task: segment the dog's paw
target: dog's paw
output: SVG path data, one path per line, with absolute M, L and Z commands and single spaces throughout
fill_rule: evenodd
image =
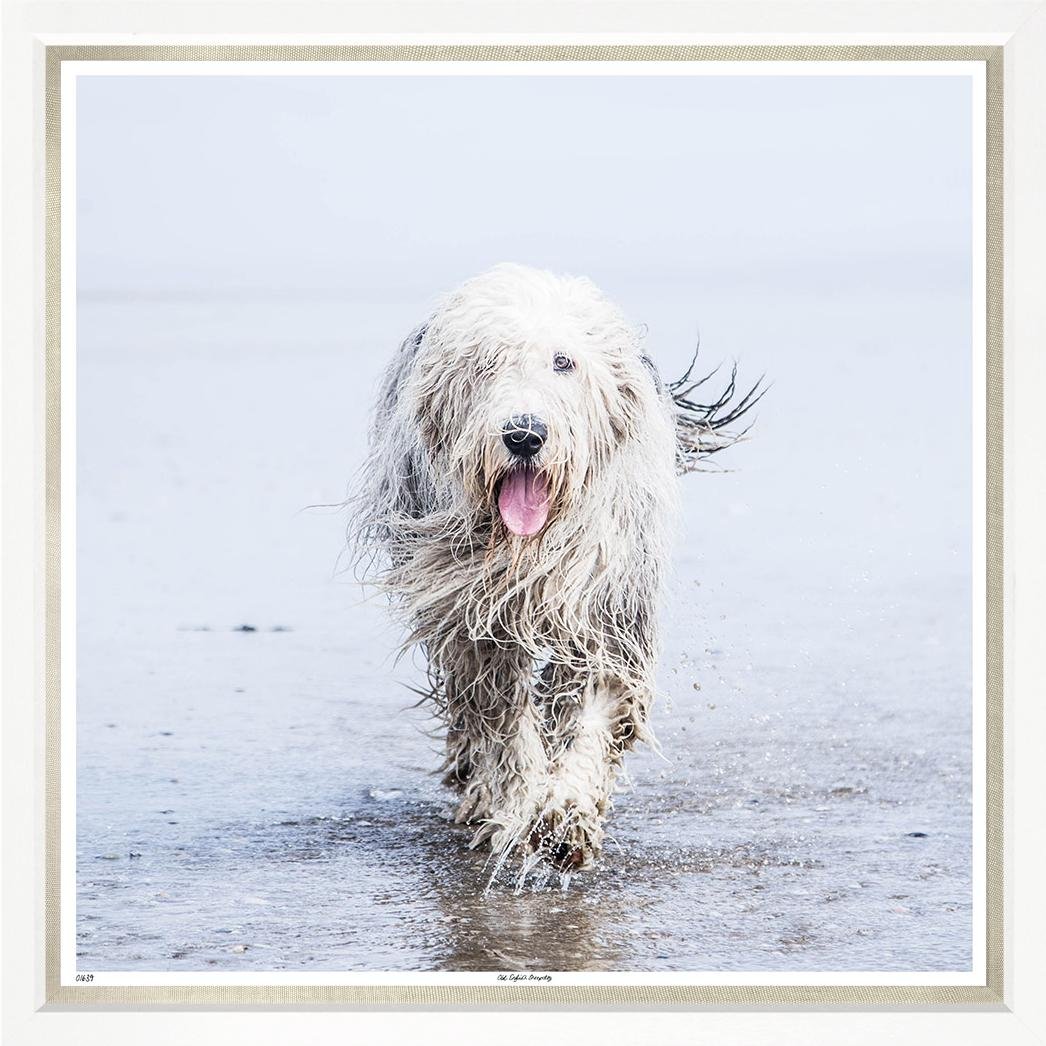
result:
M 462 793 L 467 789 L 473 775 L 473 767 L 466 761 L 449 761 L 443 765 L 442 784 Z
M 602 820 L 593 814 L 584 812 L 576 806 L 546 808 L 532 830 L 528 842 L 529 851 L 545 860 L 559 871 L 566 872 L 582 871 L 594 866 L 601 852 L 603 833 Z
M 471 844 L 474 848 L 488 842 L 493 854 L 498 857 L 508 857 L 513 853 L 524 849 L 532 827 L 537 821 L 538 807 L 533 803 L 522 804 L 513 803 L 503 805 L 489 814 L 477 830 Z
M 472 778 L 460 790 L 460 800 L 455 808 L 453 820 L 457 824 L 474 824 L 488 820 L 493 803 L 493 799 L 490 788 L 482 781 Z

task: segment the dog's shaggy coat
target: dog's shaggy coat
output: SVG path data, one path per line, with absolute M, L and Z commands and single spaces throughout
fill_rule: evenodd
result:
M 473 845 L 489 842 L 499 866 L 515 850 L 525 854 L 524 870 L 542 857 L 566 871 L 589 867 L 600 853 L 606 816 L 623 755 L 638 739 L 650 739 L 647 721 L 654 691 L 658 612 L 677 501 L 675 477 L 732 440 L 722 431 L 755 403 L 755 389 L 731 408 L 734 383 L 712 404 L 689 399 L 699 382 L 664 384 L 640 345 L 640 334 L 590 281 L 502 264 L 447 295 L 431 318 L 408 337 L 387 367 L 372 425 L 369 455 L 353 503 L 352 537 L 363 571 L 392 594 L 410 630 L 407 645 L 419 644 L 427 659 L 432 699 L 447 729 L 446 780 L 460 791 L 457 820 L 474 826 Z

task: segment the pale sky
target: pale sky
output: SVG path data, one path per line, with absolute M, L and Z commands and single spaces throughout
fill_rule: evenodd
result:
M 326 294 L 386 301 L 445 288 L 497 261 L 513 260 L 609 280 L 713 289 L 741 278 L 751 287 L 903 290 L 912 286 L 963 293 L 968 290 L 971 181 L 969 80 L 957 77 L 444 77 L 92 77 L 79 80 L 79 279 L 81 291 L 173 293 L 236 291 Z

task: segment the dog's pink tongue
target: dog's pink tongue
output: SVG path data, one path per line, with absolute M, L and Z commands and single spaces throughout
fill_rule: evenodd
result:
M 543 474 L 527 470 L 521 470 L 509 474 L 502 482 L 498 499 L 500 515 L 506 526 L 514 534 L 520 536 L 532 536 L 542 529 L 547 519 L 549 508 L 547 480 Z

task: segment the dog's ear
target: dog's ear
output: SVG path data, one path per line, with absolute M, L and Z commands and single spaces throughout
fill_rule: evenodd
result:
M 405 433 L 401 399 L 404 388 L 417 362 L 417 358 L 429 325 L 427 321 L 414 330 L 403 340 L 387 369 L 380 387 L 370 431 L 370 451 L 366 467 L 367 481 L 359 500 L 361 525 L 360 533 L 388 541 L 390 521 L 399 517 L 422 518 L 428 509 L 431 498 L 431 483 L 423 453 Z
M 645 387 L 646 378 L 641 376 L 634 364 L 634 357 L 615 362 L 613 368 L 616 386 L 616 396 L 608 397 L 606 404 L 606 414 L 614 439 L 619 444 L 625 442 L 641 423 L 644 410 L 644 402 L 650 394 Z M 641 357 L 649 374 L 658 381 L 656 368 L 648 357 Z
M 378 411 L 390 416 L 396 408 L 404 381 L 413 368 L 421 345 L 430 322 L 426 321 L 410 333 L 401 344 L 385 374 L 378 396 Z

